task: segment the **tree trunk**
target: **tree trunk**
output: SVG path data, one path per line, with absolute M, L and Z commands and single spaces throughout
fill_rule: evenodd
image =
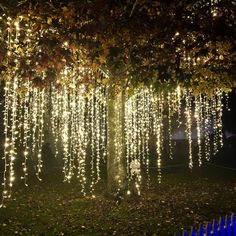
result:
M 108 146 L 107 169 L 107 183 L 108 191 L 109 195 L 114 196 L 120 196 L 124 194 L 127 186 L 126 171 L 125 147 L 124 132 L 124 92 L 122 91 L 117 94 L 113 96 L 109 96 L 108 101 Z

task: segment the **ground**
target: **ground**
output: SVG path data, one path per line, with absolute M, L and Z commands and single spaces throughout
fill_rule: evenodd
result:
M 124 200 L 118 204 L 115 200 L 108 199 L 104 194 L 104 185 L 100 184 L 95 191 L 96 198 L 86 197 L 82 197 L 79 191 L 78 183 L 65 184 L 59 181 L 60 177 L 52 171 L 43 181 L 39 183 L 32 180 L 29 187 L 24 187 L 17 183 L 12 199 L 7 202 L 7 207 L 0 210 L 0 235 L 74 235 L 174 235 L 175 231 L 181 234 L 183 229 L 190 230 L 191 226 L 198 228 L 201 223 L 205 225 L 207 221 L 211 221 L 225 215 L 236 211 L 236 172 L 208 166 L 208 167 L 196 170 L 191 173 L 186 170 L 174 170 L 162 174 L 163 184 L 158 184 L 154 182 L 149 189 L 144 188 L 140 197 L 131 197 Z

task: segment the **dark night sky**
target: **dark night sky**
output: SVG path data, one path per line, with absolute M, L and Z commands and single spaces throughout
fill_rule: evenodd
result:
M 235 134 L 236 134 L 236 90 L 234 90 L 234 91 L 230 93 L 229 98 L 229 105 L 230 111 L 227 111 L 226 107 L 224 110 L 223 117 L 223 127 L 225 131 L 229 131 Z

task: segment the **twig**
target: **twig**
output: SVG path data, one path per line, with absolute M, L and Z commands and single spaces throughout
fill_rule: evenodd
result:
M 132 16 L 136 6 L 138 2 L 138 0 L 136 0 L 133 6 L 129 17 L 131 17 Z
M 0 7 L 3 11 L 6 10 L 6 7 L 4 6 L 0 3 Z

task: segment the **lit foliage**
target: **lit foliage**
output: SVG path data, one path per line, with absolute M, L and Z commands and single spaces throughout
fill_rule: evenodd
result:
M 211 93 L 215 87 L 227 90 L 236 84 L 232 72 L 235 68 L 235 3 L 231 1 L 212 0 L 208 2 L 198 1 L 194 4 L 190 4 L 186 1 L 121 1 L 95 0 L 97 1 L 33 1 L 25 1 L 18 3 L 19 7 L 15 7 L 18 1 L 9 1 L 8 7 L 4 1 L 2 7 L 7 16 L 11 16 L 12 20 L 7 20 L 4 16 L 0 24 L 1 28 L 0 64 L 3 77 L 7 78 L 13 70 L 24 79 L 30 79 L 37 85 L 43 87 L 49 84 L 49 82 L 60 78 L 65 66 L 75 69 L 82 67 L 90 68 L 96 74 L 100 69 L 109 75 L 109 79 L 104 79 L 103 83 L 111 85 L 119 84 L 132 85 L 136 86 L 141 83 L 148 85 L 152 84 L 154 88 L 167 87 L 179 85 L 190 88 L 196 93 L 205 92 Z M 14 52 L 7 55 L 8 47 L 6 42 L 8 34 L 15 34 L 18 29 L 21 35 L 17 43 L 12 45 Z M 100 80 L 98 75 L 93 81 L 89 76 L 82 75 L 81 83 L 94 84 Z

